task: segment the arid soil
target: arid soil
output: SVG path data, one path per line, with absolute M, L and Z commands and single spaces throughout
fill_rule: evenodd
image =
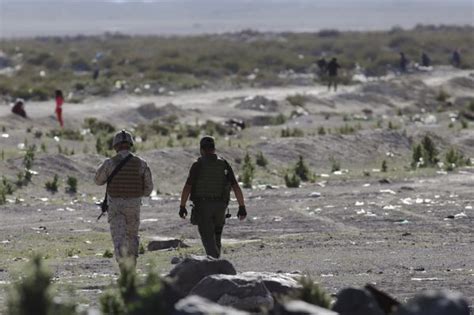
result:
M 410 168 L 413 144 L 427 134 L 435 141 L 441 161 L 449 146 L 455 146 L 467 157 L 474 157 L 474 122 L 468 121 L 464 129 L 460 124 L 459 114 L 474 97 L 474 72 L 441 67 L 433 71 L 340 87 L 338 92 L 329 92 L 322 86 L 185 92 L 174 95 L 147 97 L 119 95 L 106 99 L 91 98 L 80 104 L 66 104 L 64 108 L 66 126 L 79 130 L 85 117 L 93 117 L 110 122 L 118 128 L 131 128 L 161 116 L 176 115 L 181 123 L 211 120 L 223 122 L 231 118 L 246 120 L 250 126 L 233 136 L 216 138 L 219 148 L 238 174 L 246 151 L 253 156 L 261 151 L 269 162 L 267 168 L 257 167 L 253 189 L 244 189 L 249 217 L 241 223 L 235 218 L 236 202 L 231 203 L 232 216 L 224 230 L 225 244 L 223 257 L 235 264 L 237 270 L 308 273 L 332 294 L 344 287 L 372 283 L 403 301 L 424 289 L 445 288 L 461 291 L 474 307 L 474 167 L 466 166 L 447 172 L 441 168 Z M 86 134 L 83 142 L 34 136 L 36 130 L 47 131 L 56 127 L 53 102 L 27 103 L 29 121 L 12 116 L 7 105 L 0 106 L 0 126 L 4 127 L 0 141 L 4 157 L 0 164 L 0 173 L 13 180 L 22 168 L 23 143 L 47 144 L 48 150 L 37 152 L 32 169 L 36 172 L 31 183 L 7 196 L 7 203 L 0 208 L 0 310 L 4 309 L 9 284 L 16 279 L 25 263 L 33 253 L 39 253 L 46 259 L 55 278 L 56 288 L 62 296 L 69 296 L 71 287 L 80 302 L 86 305 L 97 305 L 100 292 L 116 278 L 118 270 L 114 258 L 103 258 L 103 253 L 112 248 L 106 220 L 95 221 L 99 211 L 94 203 L 103 196 L 104 189 L 93 184 L 94 169 L 105 158 L 96 154 L 92 136 Z M 178 195 L 186 177 L 188 168 L 197 156 L 197 139 L 189 139 L 179 145 L 152 148 L 143 143 L 138 153 L 150 163 L 158 193 L 146 200 L 141 213 L 141 236 L 143 245 L 155 237 L 183 238 L 190 248 L 146 253 L 139 258 L 139 271 L 144 272 L 153 266 L 163 273 L 171 269 L 171 257 L 203 253 L 195 227 L 178 217 Z M 285 188 L 283 173 L 296 163 L 300 154 L 316 175 L 314 182 L 305 183 L 299 188 Z M 267 126 L 256 123 L 263 116 L 277 116 L 280 112 L 290 118 L 282 125 Z M 242 101 L 258 95 L 276 101 L 270 107 L 249 107 Z M 61 183 L 58 193 L 50 194 L 43 186 L 55 174 L 59 174 Z M 78 178 L 78 194 L 64 193 L 66 175 Z M 281 130 L 286 127 L 302 129 L 304 137 L 280 137 Z M 303 107 L 291 105 L 285 97 L 297 94 L 304 95 Z M 74 156 L 57 153 L 57 145 L 74 149 Z M 387 160 L 388 172 L 380 172 L 381 160 Z M 356 129 L 350 132 L 337 131 L 348 124 Z M 340 171 L 331 172 L 334 161 L 340 162 Z M 332 132 L 323 135 L 318 132 L 320 126 Z M 447 99 L 439 100 L 440 90 L 448 94 Z

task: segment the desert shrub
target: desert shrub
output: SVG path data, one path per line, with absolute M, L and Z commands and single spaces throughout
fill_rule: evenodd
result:
M 422 166 L 423 162 L 423 152 L 422 145 L 420 144 L 416 144 L 418 145 L 413 146 L 412 153 L 412 164 L 411 162 L 412 167 L 417 167 Z
M 468 122 L 464 119 L 460 119 L 461 127 L 463 129 L 467 129 L 469 126 Z
M 177 298 L 173 298 L 168 295 L 166 291 L 166 284 L 154 271 L 150 270 L 144 280 L 140 282 L 137 277 L 131 263 L 127 262 L 122 262 L 121 273 L 117 283 L 118 287 L 107 290 L 100 298 L 101 311 L 105 314 L 127 314 L 131 315 L 148 314 L 169 314 Z
M 59 183 L 59 179 L 57 174 L 55 174 L 52 180 L 45 183 L 45 186 L 46 190 L 50 191 L 50 192 L 54 193 L 58 191 Z
M 256 155 L 256 164 L 261 167 L 266 167 L 268 165 L 268 161 L 261 151 Z
M 232 133 L 231 129 L 229 127 L 219 123 L 209 120 L 208 119 L 202 127 L 205 131 L 205 133 L 212 136 L 217 135 L 224 136 Z
M 440 89 L 436 97 L 436 100 L 440 102 L 445 102 L 450 96 L 449 94 L 442 89 Z
M 303 158 L 300 154 L 299 159 L 294 168 L 294 173 L 304 182 L 308 181 L 310 178 L 310 171 Z
M 322 127 L 322 126 L 318 128 L 318 135 L 326 135 L 326 131 L 324 127 Z
M 99 154 L 107 156 L 109 150 L 113 149 L 112 143 L 113 145 L 113 139 L 114 135 L 112 134 L 101 133 L 96 136 L 96 152 Z
M 353 134 L 356 130 L 353 126 L 346 124 L 345 125 L 336 129 L 336 130 L 339 134 L 344 135 Z
M 381 172 L 387 172 L 388 169 L 387 162 L 386 160 L 383 160 L 381 166 Z
M 424 153 L 423 156 L 425 160 L 428 165 L 435 165 L 438 161 L 437 154 L 438 156 L 438 151 L 435 144 L 431 138 L 427 135 L 422 139 L 422 140 L 421 144 L 423 148 Z
M 68 176 L 67 179 L 67 183 L 66 192 L 71 193 L 76 193 L 77 191 L 77 185 L 78 181 L 77 178 L 76 178 L 72 176 Z
M 307 100 L 307 99 L 304 95 L 300 94 L 293 94 L 295 95 L 290 95 L 286 97 L 286 99 L 291 105 L 296 106 L 300 106 L 300 107 L 304 106 Z
M 255 167 L 249 154 L 247 153 L 244 158 L 242 169 L 242 177 L 243 187 L 246 188 L 252 188 L 252 183 L 254 178 L 255 168 Z
M 335 159 L 332 157 L 330 158 L 331 168 L 331 172 L 335 172 L 341 170 L 340 162 Z
M 103 254 L 102 256 L 105 258 L 112 258 L 114 255 L 112 251 L 108 249 L 106 249 Z
M 470 164 L 470 159 L 463 156 L 462 152 L 461 152 L 457 149 L 454 147 L 450 147 L 450 149 L 446 152 L 445 157 L 445 168 L 447 171 L 451 171 L 455 169 L 457 167 L 468 165 Z
M 83 127 L 87 129 L 90 129 L 91 133 L 95 135 L 101 133 L 106 133 L 106 134 L 114 132 L 116 130 L 114 126 L 107 122 L 101 121 L 95 118 L 85 118 L 84 120 Z
M 301 181 L 299 177 L 293 170 L 285 174 L 284 179 L 286 187 L 291 188 L 298 188 L 300 185 Z
M 470 111 L 474 112 L 474 100 L 471 100 L 469 103 L 468 108 Z
M 83 141 L 84 137 L 79 130 L 70 129 L 66 128 L 64 129 L 56 129 L 50 130 L 47 134 L 47 136 L 52 137 L 56 137 L 56 136 L 67 140 L 82 141 Z
M 287 117 L 283 114 L 280 113 L 279 115 L 271 117 L 269 124 L 274 125 L 280 125 L 286 123 L 287 119 Z
M 330 295 L 323 290 L 319 284 L 313 281 L 310 277 L 307 276 L 300 278 L 299 282 L 301 286 L 297 293 L 296 298 L 310 304 L 316 305 L 323 308 L 330 309 L 331 305 L 331 299 Z
M 70 315 L 77 314 L 75 310 L 77 306 L 73 303 L 65 303 L 53 297 L 51 293 L 51 274 L 44 266 L 40 256 L 34 256 L 27 267 L 25 275 L 21 280 L 13 284 L 11 291 L 9 292 L 7 304 L 8 314 L 13 315 L 40 314 L 38 315 Z
M 302 129 L 296 128 L 290 129 L 292 128 L 285 128 L 281 130 L 281 137 L 304 137 L 304 133 Z

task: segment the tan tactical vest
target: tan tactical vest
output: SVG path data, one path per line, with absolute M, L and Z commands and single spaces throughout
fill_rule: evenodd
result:
M 143 184 L 143 180 L 140 174 L 141 161 L 137 156 L 133 156 L 120 170 L 113 178 L 109 184 L 107 189 L 107 193 L 112 197 L 127 198 L 135 198 L 142 197 L 144 189 Z M 118 155 L 112 158 L 114 166 L 117 166 L 121 159 Z

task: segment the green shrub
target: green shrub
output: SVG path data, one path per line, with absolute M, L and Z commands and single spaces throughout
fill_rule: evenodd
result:
M 470 160 L 469 158 L 465 158 L 462 153 L 457 149 L 453 147 L 449 147 L 451 148 L 446 152 L 445 157 L 445 169 L 448 171 L 452 171 L 457 167 L 465 166 L 470 164 Z
M 340 171 L 341 169 L 340 162 L 335 159 L 331 157 L 330 159 L 331 165 L 331 172 L 333 172 Z
M 437 96 L 436 95 L 436 100 L 442 102 L 444 102 L 451 96 L 442 89 L 440 89 Z
M 304 182 L 308 181 L 310 178 L 310 172 L 308 167 L 305 162 L 303 158 L 300 154 L 299 159 L 294 168 L 294 173 Z
M 59 184 L 58 182 L 59 180 L 58 175 L 55 174 L 52 181 L 47 181 L 45 184 L 46 191 L 47 190 L 51 192 L 54 193 L 58 191 Z
M 297 294 L 296 298 L 310 304 L 316 305 L 323 308 L 330 309 L 331 305 L 331 299 L 330 295 L 325 292 L 320 286 L 320 285 L 315 282 L 309 277 L 302 277 L 299 281 L 300 285 L 303 286 L 299 290 Z
M 288 128 L 286 128 L 281 130 L 281 137 L 304 137 L 304 131 L 298 128 L 292 128 L 294 129 Z
M 422 145 L 420 144 L 418 144 L 414 146 L 412 150 L 412 161 L 411 166 L 414 167 L 418 167 L 423 165 L 423 152 Z
M 290 95 L 286 97 L 286 99 L 290 104 L 294 106 L 298 106 L 303 107 L 305 104 L 307 100 L 306 96 L 299 94 L 293 94 L 295 95 Z
M 101 121 L 95 118 L 85 118 L 84 120 L 83 127 L 90 130 L 92 134 L 96 135 L 100 133 L 104 133 L 107 134 L 112 133 L 116 130 L 114 126 L 107 122 Z
M 66 128 L 62 129 L 57 129 L 51 130 L 46 134 L 50 137 L 57 137 L 68 140 L 81 141 L 85 140 L 84 139 L 84 138 L 80 131 Z
M 102 256 L 105 258 L 112 258 L 114 256 L 113 252 L 108 249 L 106 249 Z
M 255 168 L 254 164 L 253 163 L 249 154 L 247 153 L 244 158 L 242 169 L 243 174 L 242 177 L 243 187 L 246 188 L 252 188 L 252 183 L 254 178 Z
M 286 187 L 291 188 L 298 188 L 300 185 L 301 181 L 299 176 L 295 174 L 294 169 L 293 171 L 285 174 L 284 179 Z
M 8 315 L 25 315 L 29 314 L 48 315 L 72 315 L 77 314 L 75 310 L 77 306 L 73 303 L 65 303 L 53 298 L 51 291 L 51 273 L 47 271 L 42 262 L 40 256 L 34 256 L 27 267 L 25 276 L 19 281 L 14 284 L 9 294 L 7 304 Z
M 383 160 L 381 166 L 381 172 L 387 172 L 388 169 L 387 162 L 386 160 Z
M 439 161 L 437 157 L 438 153 L 438 151 L 432 139 L 427 135 L 422 139 L 422 140 L 421 144 L 423 149 L 423 157 L 428 165 L 432 166 L 436 164 Z
M 77 191 L 77 185 L 78 181 L 77 178 L 76 178 L 72 176 L 68 176 L 67 179 L 67 183 L 66 192 L 71 193 L 76 193 Z
M 324 127 L 322 127 L 322 126 L 318 128 L 318 135 L 326 135 L 326 131 Z
M 467 129 L 469 126 L 468 122 L 464 119 L 460 119 L 461 127 L 463 129 Z
M 261 167 L 266 167 L 268 165 L 268 161 L 261 151 L 257 154 L 256 159 L 256 164 Z

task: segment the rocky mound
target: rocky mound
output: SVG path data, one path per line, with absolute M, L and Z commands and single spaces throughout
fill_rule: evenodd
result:
M 278 102 L 274 100 L 269 99 L 263 96 L 258 95 L 256 96 L 248 97 L 243 100 L 236 105 L 235 107 L 238 109 L 252 110 L 264 112 L 277 112 L 279 107 Z

